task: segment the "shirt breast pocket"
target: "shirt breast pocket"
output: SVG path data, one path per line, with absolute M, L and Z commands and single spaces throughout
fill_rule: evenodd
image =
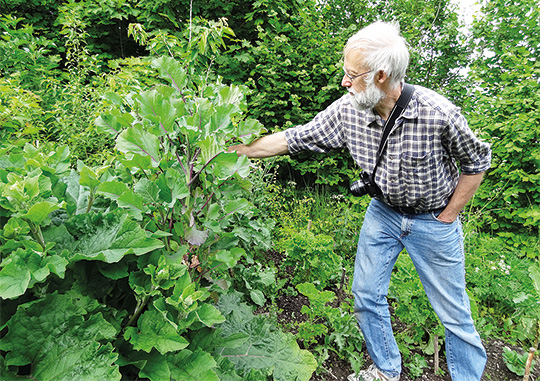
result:
M 417 153 L 402 153 L 401 158 L 401 175 L 407 185 L 417 186 L 421 186 L 427 182 L 434 180 L 432 176 L 436 176 L 436 169 L 437 167 L 435 158 L 433 152 L 419 152 Z

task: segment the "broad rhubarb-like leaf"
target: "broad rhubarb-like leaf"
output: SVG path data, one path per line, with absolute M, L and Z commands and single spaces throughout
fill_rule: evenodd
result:
M 163 247 L 163 243 L 157 239 L 148 237 L 143 229 L 125 213 L 116 212 L 105 214 L 87 214 L 75 216 L 66 222 L 69 233 L 78 239 L 70 242 L 63 241 L 57 243 L 58 247 L 68 250 L 71 254 L 70 260 L 98 260 L 110 263 L 118 262 L 123 257 L 128 254 L 142 255 L 156 249 Z
M 273 370 L 273 379 L 278 380 L 309 380 L 317 367 L 317 362 L 311 353 L 306 350 L 301 350 L 293 336 L 290 334 L 279 331 L 261 315 L 255 316 L 247 305 L 238 302 L 238 298 L 233 295 L 222 295 L 218 306 L 227 319 L 221 326 L 223 337 L 245 333 L 249 338 L 240 346 L 233 348 L 222 347 L 217 349 L 218 353 L 235 364 L 238 369 L 246 371 L 253 369 L 263 369 L 268 368 Z
M 198 349 L 194 352 L 186 349 L 175 355 L 168 357 L 168 361 L 171 372 L 171 378 L 178 381 L 219 381 L 219 379 L 212 369 L 217 365 L 214 359 L 210 354 Z
M 92 304 L 81 302 L 85 297 L 78 295 L 68 295 L 50 294 L 45 298 L 19 306 L 18 310 L 7 323 L 8 330 L 0 345 L 0 349 L 6 352 L 5 364 L 9 366 L 20 366 L 31 365 L 32 373 L 30 378 L 43 381 L 76 380 L 120 380 L 121 376 L 118 367 L 114 363 L 118 356 L 113 351 L 112 345 L 102 341 L 112 341 L 117 333 L 115 328 L 103 318 L 102 313 L 86 309 Z
M 153 348 L 157 349 L 162 354 L 177 351 L 185 348 L 190 344 L 187 340 L 177 333 L 176 329 L 167 321 L 163 317 L 161 313 L 155 310 L 148 310 L 139 318 L 137 327 L 127 327 L 125 331 L 124 338 L 130 342 L 136 350 L 141 350 L 150 353 Z
M 0 298 L 7 299 L 18 297 L 23 294 L 36 283 L 43 282 L 52 272 L 63 279 L 68 261 L 57 255 L 47 255 L 43 256 L 29 249 L 19 249 L 11 254 L 7 259 L 2 262 L 2 268 L 0 271 Z

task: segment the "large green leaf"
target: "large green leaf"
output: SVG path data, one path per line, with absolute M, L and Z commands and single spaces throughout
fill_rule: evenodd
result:
M 141 370 L 138 376 L 150 379 L 152 381 L 171 380 L 171 373 L 165 356 L 163 356 L 156 351 L 153 351 L 150 355 L 146 356 L 144 360 L 140 361 L 142 366 L 139 366 Z
M 43 256 L 29 249 L 26 250 L 20 249 L 11 254 L 6 260 L 2 262 L 2 268 L 0 271 L 0 298 L 7 299 L 18 297 L 23 294 L 36 283 L 42 282 L 52 273 L 62 278 L 64 277 L 66 268 L 68 264 L 67 260 L 57 255 L 47 255 Z
M 224 219 L 234 214 L 235 213 L 241 213 L 247 209 L 248 211 L 252 205 L 250 202 L 245 199 L 238 199 L 240 200 L 235 200 L 227 203 L 224 208 L 224 210 L 226 214 L 222 218 Z
M 204 325 L 208 327 L 212 327 L 217 324 L 222 323 L 226 320 L 217 308 L 210 304 L 205 303 L 200 306 L 200 308 L 192 312 L 192 314 L 196 315 L 197 320 L 204 324 Z
M 184 338 L 178 334 L 175 328 L 163 318 L 162 314 L 155 310 L 148 310 L 139 319 L 136 327 L 127 327 L 125 331 L 124 338 L 130 342 L 136 350 L 142 350 L 148 353 L 155 348 L 162 354 L 181 350 L 187 347 L 190 343 Z
M 123 131 L 118 137 L 116 142 L 116 146 L 119 151 L 125 153 L 133 153 L 140 154 L 144 156 L 149 156 L 152 160 L 152 166 L 158 166 L 161 159 L 159 152 L 160 151 L 158 138 L 154 135 L 145 131 L 140 124 L 138 124 Z
M 212 369 L 217 365 L 214 359 L 210 354 L 198 349 L 194 352 L 186 349 L 175 355 L 168 357 L 168 361 L 171 372 L 171 378 L 178 381 L 219 381 L 219 379 Z
M 101 183 L 98 174 L 95 173 L 95 171 L 87 166 L 83 166 L 80 170 L 79 172 L 80 176 L 80 180 L 79 181 L 82 186 L 85 186 L 93 190 L 95 188 Z
M 98 260 L 110 263 L 118 262 L 127 254 L 141 255 L 162 247 L 163 243 L 160 240 L 148 237 L 143 229 L 125 213 L 118 212 L 105 214 L 98 213 L 75 216 L 66 222 L 69 233 L 78 240 L 57 242 L 58 247 L 69 251 L 71 260 Z
M 101 115 L 96 119 L 95 123 L 99 132 L 106 132 L 116 136 L 119 133 L 125 128 L 129 127 L 133 121 L 133 115 L 126 113 L 123 114 L 115 110 L 114 110 L 108 115 Z
M 48 216 L 52 212 L 63 207 L 65 203 L 57 203 L 49 201 L 43 201 L 35 204 L 29 209 L 27 213 L 21 215 L 21 218 L 28 220 L 32 222 L 37 225 L 41 224 Z
M 232 176 L 237 172 L 240 177 L 244 178 L 248 176 L 250 172 L 250 162 L 246 155 L 239 156 L 235 153 L 222 153 L 214 159 L 213 172 L 216 177 L 221 180 L 224 180 Z
M 216 134 L 222 136 L 226 136 L 232 132 L 233 132 L 233 128 L 231 118 L 231 111 L 234 107 L 231 105 L 224 106 L 219 106 L 215 107 L 215 113 L 212 114 L 210 127 L 211 126 L 210 130 Z
M 125 192 L 129 189 L 126 184 L 122 182 L 118 181 L 107 181 L 100 184 L 97 188 L 97 193 L 109 198 L 116 200 Z
M 26 264 L 22 261 L 13 259 L 4 266 L 0 272 L 0 297 L 4 299 L 9 299 L 17 297 L 24 294 L 30 282 L 31 278 L 30 271 L 26 268 Z
M 112 341 L 117 333 L 115 328 L 105 320 L 100 312 L 87 310 L 91 303 L 84 304 L 84 297 L 80 295 L 67 295 L 49 294 L 45 298 L 19 306 L 18 310 L 7 323 L 8 330 L 0 345 L 0 349 L 6 352 L 5 365 L 18 366 L 31 365 L 31 378 L 42 381 L 77 380 L 120 380 L 121 376 L 118 367 L 114 363 L 117 358 L 110 343 L 102 344 L 102 341 Z
M 236 295 L 221 295 L 218 307 L 227 319 L 221 326 L 223 338 L 241 333 L 248 336 L 247 340 L 240 345 L 232 348 L 226 347 L 216 348 L 217 352 L 235 364 L 237 368 L 246 371 L 253 369 L 263 369 L 268 368 L 273 370 L 273 379 L 278 380 L 309 380 L 317 367 L 317 362 L 311 353 L 305 350 L 301 350 L 292 335 L 279 331 L 262 316 L 255 316 L 247 305 L 239 302 Z
M 80 184 L 80 177 L 78 173 L 74 170 L 72 170 L 69 176 L 62 178 L 61 181 L 65 183 L 67 186 L 65 194 L 67 204 L 66 208 L 70 214 L 81 214 L 86 212 L 87 207 L 88 203 L 88 199 L 90 194 L 89 190 Z
M 155 182 L 148 180 L 150 179 L 143 178 L 136 183 L 134 187 L 134 191 L 141 197 L 145 204 L 156 204 L 161 201 L 159 197 L 160 188 L 158 186 Z
M 182 92 L 184 88 L 187 84 L 187 73 L 183 68 L 181 63 L 174 59 L 166 56 L 164 56 L 152 62 L 152 66 L 159 69 L 160 77 L 168 80 L 177 91 Z
M 134 168 L 146 170 L 152 170 L 152 160 L 149 155 L 144 155 L 133 153 L 129 153 L 122 157 L 118 157 L 121 163 L 128 168 Z
M 172 132 L 174 128 L 177 111 L 175 107 L 168 101 L 169 97 L 162 94 L 153 89 L 142 93 L 136 98 L 139 102 L 141 116 L 148 119 L 156 124 L 160 128 L 152 128 L 151 131 L 158 136 L 162 136 Z
M 156 183 L 160 190 L 160 197 L 167 206 L 172 208 L 175 204 L 177 200 L 181 200 L 189 196 L 190 192 L 186 180 L 186 175 L 179 171 L 173 169 L 169 169 L 164 173 L 160 174 Z
M 247 119 L 240 122 L 236 129 L 236 135 L 240 141 L 244 144 L 249 144 L 263 132 L 267 131 L 262 124 L 258 121 L 254 119 Z
M 103 195 L 116 201 L 119 207 L 130 209 L 134 217 L 138 219 L 142 219 L 142 214 L 147 211 L 147 207 L 145 207 L 142 197 L 127 187 L 124 183 L 117 181 L 107 181 L 100 184 L 97 188 L 97 193 Z

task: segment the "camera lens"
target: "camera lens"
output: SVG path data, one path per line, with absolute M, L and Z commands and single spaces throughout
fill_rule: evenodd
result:
M 357 180 L 352 183 L 350 187 L 351 193 L 355 196 L 359 197 L 364 195 L 368 193 L 367 187 L 363 181 L 363 180 Z

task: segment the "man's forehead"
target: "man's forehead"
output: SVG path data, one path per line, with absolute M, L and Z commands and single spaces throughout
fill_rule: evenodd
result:
M 344 65 L 346 69 L 351 70 L 351 71 L 356 70 L 362 66 L 363 62 L 363 55 L 361 50 L 359 49 L 353 49 L 345 53 L 344 58 Z

